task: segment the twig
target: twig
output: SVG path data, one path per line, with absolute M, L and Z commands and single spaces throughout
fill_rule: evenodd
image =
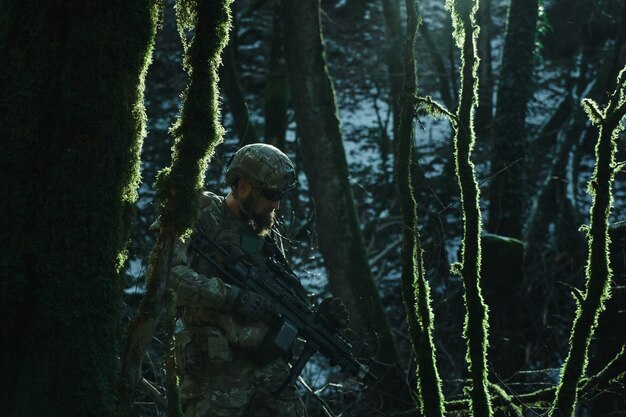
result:
M 145 377 L 140 381 L 139 386 L 143 392 L 148 395 L 163 412 L 167 412 L 168 406 L 167 399 L 165 395 L 156 387 L 149 381 Z

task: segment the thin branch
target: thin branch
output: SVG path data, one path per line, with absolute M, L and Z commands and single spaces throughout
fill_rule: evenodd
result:
M 168 408 L 168 404 L 166 396 L 153 384 L 149 381 L 144 378 L 140 381 L 139 386 L 142 391 L 152 399 L 161 411 L 166 412 Z
M 448 110 L 442 105 L 437 102 L 430 96 L 415 96 L 414 99 L 416 104 L 421 104 L 431 115 L 436 116 L 445 116 L 454 124 L 458 124 L 458 116 Z

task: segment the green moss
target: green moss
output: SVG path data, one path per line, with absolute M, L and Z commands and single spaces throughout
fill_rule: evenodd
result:
M 181 113 L 171 131 L 175 138 L 175 142 L 172 153 L 172 165 L 157 175 L 157 197 L 161 204 L 161 227 L 177 235 L 181 235 L 192 226 L 198 215 L 198 197 L 203 188 L 203 179 L 209 160 L 218 144 L 222 141 L 224 130 L 219 121 L 219 94 L 217 86 L 217 70 L 221 61 L 221 52 L 226 44 L 231 23 L 230 8 L 231 1 L 211 2 L 181 0 L 176 4 L 179 28 L 185 47 L 185 67 L 189 75 L 189 82 L 183 95 L 183 103 Z M 191 42 L 185 41 L 189 30 L 195 30 Z
M 126 248 L 139 177 L 139 151 L 145 132 L 145 116 L 143 108 L 143 81 L 153 48 L 157 10 L 152 1 L 134 0 L 120 3 L 41 1 L 25 8 L 21 2 L 3 2 L 0 43 L 8 58 L 0 71 L 0 77 L 8 88 L 0 101 L 3 114 L 1 130 L 7 134 L 0 163 L 3 174 L 0 183 L 5 195 L 0 206 L 2 229 L 10 238 L 1 243 L 2 264 L 13 269 L 3 271 L 20 279 L 15 283 L 3 280 L 3 294 L 15 294 L 2 305 L 9 312 L 1 339 L 12 341 L 3 345 L 3 370 L 12 384 L 0 397 L 0 415 L 38 416 L 111 415 L 115 403 L 121 328 L 121 267 L 126 257 Z
M 472 414 L 477 417 L 486 417 L 491 415 L 491 404 L 487 386 L 488 309 L 481 294 L 481 242 L 480 238 L 482 227 L 479 199 L 480 194 L 471 157 L 475 139 L 473 123 L 473 110 L 477 103 L 478 76 L 477 78 L 478 63 L 476 43 L 478 32 L 475 19 L 475 14 L 478 7 L 478 1 L 456 0 L 447 2 L 447 7 L 451 10 L 457 45 L 462 49 L 461 88 L 459 103 L 454 122 L 455 134 L 454 139 L 456 172 L 461 193 L 464 233 L 462 242 L 460 271 L 462 276 L 465 290 L 466 315 L 464 329 L 464 336 L 467 340 L 468 351 L 466 356 L 472 380 L 471 398 L 472 402 Z
M 425 274 L 423 255 L 418 227 L 417 210 L 412 184 L 410 167 L 413 153 L 415 106 L 414 101 L 409 98 L 414 96 L 417 88 L 414 47 L 418 23 L 417 8 L 415 2 L 407 2 L 407 37 L 404 53 L 404 94 L 405 98 L 402 102 L 398 133 L 399 143 L 397 167 L 397 182 L 401 205 L 403 225 L 403 241 L 401 258 L 402 262 L 402 274 L 401 278 L 403 298 L 407 314 L 410 335 L 416 357 L 418 398 L 421 411 L 425 417 L 444 416 L 444 403 L 441 380 L 438 373 L 435 355 L 435 348 L 432 335 L 434 318 L 431 306 L 430 289 Z
M 599 126 L 599 137 L 595 148 L 596 164 L 588 188 L 592 201 L 590 217 L 591 224 L 588 231 L 588 239 L 589 251 L 586 270 L 586 290 L 577 310 L 570 337 L 570 350 L 562 369 L 561 381 L 557 389 L 556 397 L 549 413 L 549 417 L 560 416 L 569 417 L 574 415 L 577 399 L 577 387 L 587 367 L 589 346 L 597 325 L 598 317 L 610 295 L 609 290 L 613 272 L 610 267 L 609 234 L 609 216 L 613 204 L 612 187 L 614 182 L 616 145 L 618 134 L 623 128 L 621 121 L 626 113 L 626 66 L 619 74 L 616 89 L 611 96 L 608 106 L 602 111 L 592 100 L 584 100 L 585 109 L 594 123 Z

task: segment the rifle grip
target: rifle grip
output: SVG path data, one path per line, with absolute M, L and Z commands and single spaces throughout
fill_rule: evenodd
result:
M 280 395 L 284 389 L 288 386 L 293 384 L 302 371 L 304 367 L 314 353 L 318 352 L 318 348 L 314 343 L 307 342 L 301 354 L 296 361 L 292 366 L 288 376 L 275 393 L 276 395 Z

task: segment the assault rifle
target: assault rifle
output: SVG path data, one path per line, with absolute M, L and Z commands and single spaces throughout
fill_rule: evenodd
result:
M 254 355 L 257 362 L 262 363 L 282 356 L 288 352 L 296 338 L 304 339 L 305 343 L 304 347 L 297 360 L 293 363 L 288 377 L 278 389 L 277 394 L 293 383 L 313 354 L 319 352 L 328 358 L 332 366 L 338 365 L 345 371 L 355 376 L 361 381 L 375 381 L 376 377 L 367 366 L 354 358 L 352 351 L 352 343 L 345 337 L 321 315 L 317 313 L 302 295 L 301 286 L 296 276 L 274 259 L 268 259 L 262 263 L 239 247 L 232 245 L 223 245 L 211 238 L 200 229 L 189 246 L 195 253 L 217 271 L 225 282 L 238 286 L 242 290 L 255 292 L 273 304 L 275 308 L 272 325 L 259 350 Z M 212 256 L 203 250 L 205 247 L 224 261 L 219 262 Z

